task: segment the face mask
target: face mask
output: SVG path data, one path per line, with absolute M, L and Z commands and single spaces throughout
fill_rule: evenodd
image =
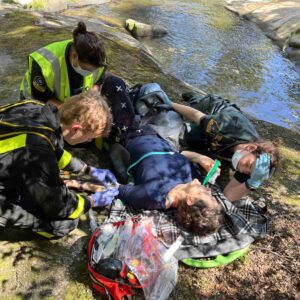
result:
M 236 170 L 238 164 L 240 160 L 245 154 L 242 154 L 243 151 L 242 150 L 238 150 L 233 154 L 232 159 L 232 165 L 235 170 Z
M 93 72 L 86 70 L 82 69 L 77 62 L 78 66 L 76 68 L 74 65 L 72 60 L 72 66 L 75 71 L 79 74 L 84 77 L 89 75 L 93 73 Z

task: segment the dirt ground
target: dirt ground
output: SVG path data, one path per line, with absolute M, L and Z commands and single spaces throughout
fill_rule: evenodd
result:
M 300 134 L 263 122 L 255 122 L 262 136 L 272 140 L 279 138 L 282 155 L 282 166 L 270 182 L 254 195 L 255 199 L 266 204 L 268 209 L 269 229 L 267 236 L 252 245 L 249 254 L 229 265 L 213 269 L 201 270 L 180 265 L 178 284 L 171 295 L 171 299 L 300 299 L 299 264 L 299 246 L 300 224 L 299 219 L 300 201 Z M 87 219 L 83 216 L 78 229 L 63 239 L 55 241 L 48 241 L 37 239 L 30 234 L 15 230 L 0 230 L 0 299 L 94 299 L 86 267 L 87 257 L 87 244 L 89 233 Z M 75 21 L 64 17 L 64 25 L 60 27 L 48 27 L 36 17 L 26 12 L 3 9 L 0 3 L 0 54 L 5 56 L 4 66 L 0 60 L 1 70 L 0 92 L 3 103 L 12 99 L 17 95 L 18 86 L 26 66 L 26 55 L 38 47 L 60 38 L 69 38 L 72 26 L 66 27 L 69 20 L 72 25 Z M 134 74 L 133 82 L 145 82 L 149 75 L 163 86 L 171 96 L 188 89 L 186 85 L 161 70 L 143 49 L 136 47 L 132 39 L 129 46 L 120 34 L 113 36 L 118 30 L 112 27 L 111 32 L 102 33 L 110 54 L 113 68 L 121 77 L 128 78 L 129 74 Z M 87 159 L 92 163 L 104 167 L 109 167 L 109 162 L 105 153 L 93 153 Z M 126 67 L 118 64 L 120 55 L 125 56 L 127 63 Z M 79 148 L 74 150 L 78 155 L 83 152 L 85 157 L 87 153 Z M 99 220 L 107 215 L 107 211 L 100 211 Z M 48 15 L 51 21 L 55 20 L 55 16 Z M 101 29 L 101 25 L 95 24 Z

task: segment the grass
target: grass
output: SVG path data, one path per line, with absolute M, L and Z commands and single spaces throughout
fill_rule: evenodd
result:
M 280 150 L 282 157 L 281 165 L 279 169 L 276 173 L 274 177 L 270 182 L 270 184 L 265 187 L 265 191 L 271 194 L 274 199 L 275 200 L 285 204 L 289 205 L 298 211 L 300 211 L 300 193 L 299 189 L 300 183 L 300 160 L 299 151 L 298 151 L 281 146 Z

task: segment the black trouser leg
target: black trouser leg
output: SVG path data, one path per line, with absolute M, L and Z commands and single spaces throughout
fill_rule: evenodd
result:
M 131 138 L 135 136 L 149 134 L 157 134 L 150 126 L 140 126 L 140 117 L 135 114 L 134 107 L 127 88 L 124 81 L 120 78 L 115 76 L 110 76 L 105 79 L 102 88 L 101 93 L 107 100 L 111 108 L 113 116 L 113 124 L 111 134 L 109 138 L 110 141 L 119 142 L 126 139 Z
M 135 117 L 134 108 L 124 81 L 120 78 L 115 76 L 110 76 L 106 78 L 102 87 L 102 95 L 105 96 L 112 110 L 113 117 L 114 127 L 121 131 L 127 131 L 130 127 L 134 125 Z
M 210 94 L 204 97 L 203 96 L 196 93 L 193 93 L 191 98 L 187 99 L 185 99 L 192 107 L 208 115 L 213 114 L 215 114 L 224 102 L 229 102 L 218 96 L 212 95 Z
M 29 229 L 38 234 L 47 238 L 57 238 L 62 237 L 70 232 L 76 228 L 78 224 L 78 220 L 50 220 L 45 218 L 45 220 L 30 213 L 18 205 L 10 203 L 6 201 L 0 201 L 0 227 L 15 227 L 23 229 Z

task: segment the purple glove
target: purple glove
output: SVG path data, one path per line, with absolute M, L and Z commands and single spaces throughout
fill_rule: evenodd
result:
M 110 170 L 104 169 L 99 169 L 92 167 L 90 172 L 91 176 L 92 176 L 99 181 L 106 187 L 111 184 L 115 185 L 116 183 L 117 185 L 117 180 L 116 178 Z
M 119 190 L 116 188 L 112 188 L 114 189 L 108 189 L 104 191 L 97 192 L 90 196 L 93 198 L 94 202 L 93 207 L 100 207 L 110 205 L 114 199 L 119 193 Z

